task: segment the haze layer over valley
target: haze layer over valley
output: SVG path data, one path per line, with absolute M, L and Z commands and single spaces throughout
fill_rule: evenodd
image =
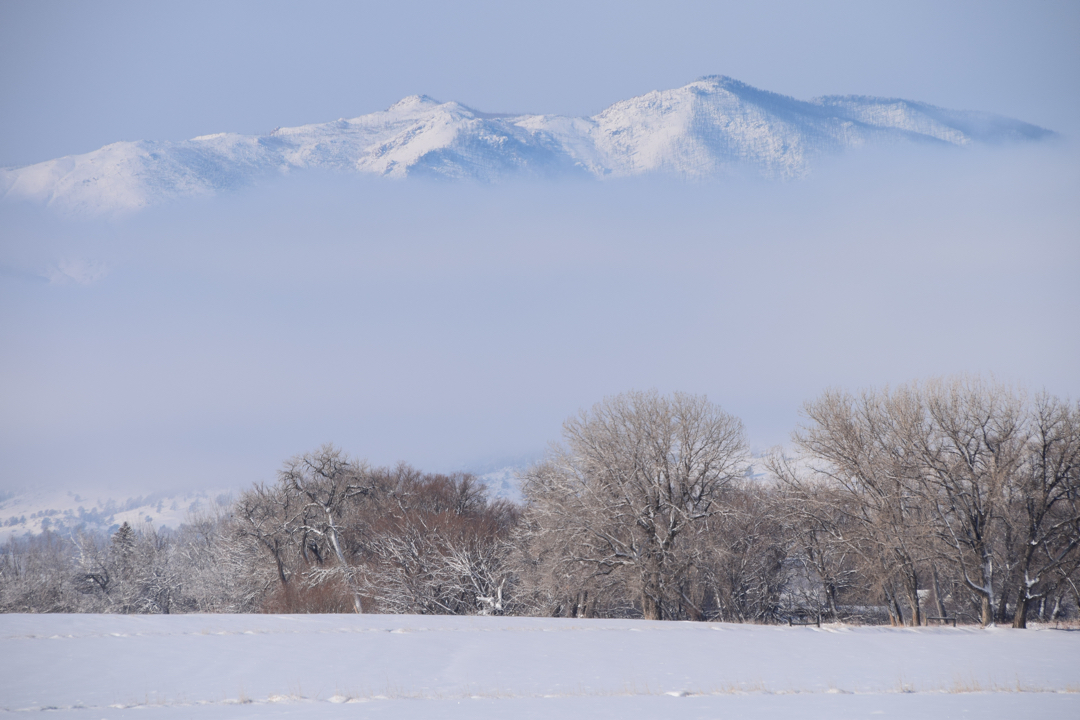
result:
M 379 465 L 405 461 L 429 471 L 497 470 L 497 458 L 537 457 L 570 414 L 609 395 L 636 388 L 701 392 L 743 419 L 756 452 L 784 442 L 799 420 L 798 407 L 827 387 L 856 388 L 964 372 L 979 373 L 1067 397 L 1080 395 L 1073 359 L 1080 354 L 1080 335 L 1071 318 L 1080 301 L 1076 166 L 1052 144 L 949 154 L 889 151 L 826 167 L 802 183 L 729 180 L 695 186 L 649 180 L 498 185 L 401 183 L 338 175 L 297 177 L 208 200 L 179 202 L 120 219 L 77 220 L 25 205 L 4 205 L 0 287 L 2 427 L 0 449 L 6 461 L 2 489 L 46 487 L 119 499 L 177 487 L 235 488 L 270 479 L 283 460 L 329 441 Z
M 787 442 L 803 404 L 829 386 L 853 389 L 968 372 L 1069 398 L 1078 396 L 1080 266 L 1077 150 L 1077 9 L 1069 3 L 879 7 L 842 5 L 685 3 L 624 11 L 552 1 L 544 14 L 520 8 L 360 6 L 330 1 L 307 13 L 261 3 L 65 6 L 54 13 L 42 2 L 0 5 L 0 83 L 6 110 L 0 121 L 0 307 L 0 493 L 27 490 L 122 502 L 160 492 L 223 491 L 270 480 L 285 459 L 331 442 L 379 466 L 404 461 L 424 470 L 495 472 L 540 457 L 565 418 L 607 396 L 638 388 L 703 393 L 743 420 L 754 452 Z M 25 514 L 74 508 L 50 501 Z

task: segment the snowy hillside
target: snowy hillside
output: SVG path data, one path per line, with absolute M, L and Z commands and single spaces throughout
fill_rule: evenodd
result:
M 0 194 L 7 198 L 40 201 L 61 210 L 94 213 L 137 208 L 179 197 L 209 195 L 221 190 L 244 186 L 260 176 L 306 168 L 369 173 L 394 178 L 421 176 L 489 181 L 512 177 L 621 177 L 648 174 L 668 174 L 687 179 L 705 179 L 744 169 L 774 179 L 806 176 L 818 158 L 854 148 L 914 142 L 959 145 L 1040 140 L 1054 133 L 1017 120 L 978 112 L 953 111 L 906 100 L 850 96 L 801 100 L 756 89 L 725 76 L 710 76 L 674 90 L 654 92 L 615 104 L 593 117 L 489 114 L 452 102 L 439 102 L 427 96 L 411 96 L 383 111 L 351 119 L 276 130 L 262 137 L 219 132 L 182 142 L 118 142 L 86 154 L 61 158 L 20 168 L 0 170 Z
M 125 521 L 136 527 L 145 523 L 157 528 L 178 529 L 193 514 L 228 507 L 237 493 L 227 490 L 197 490 L 182 492 L 156 492 L 138 496 L 112 497 L 115 493 L 56 491 L 11 492 L 0 495 L 0 542 L 12 536 L 36 535 L 47 529 L 65 535 L 80 529 L 112 533 Z M 527 462 L 478 471 L 477 478 L 487 487 L 490 498 L 521 502 L 521 475 L 528 466 Z
M 193 491 L 178 493 L 160 493 L 116 499 L 101 493 L 88 493 L 80 494 L 69 491 L 35 491 L 23 493 L 11 493 L 0 498 L 0 542 L 11 536 L 37 534 L 47 529 L 65 535 L 78 530 L 113 532 L 125 521 L 136 527 L 147 522 L 157 528 L 177 529 L 193 513 L 211 510 L 228 502 L 231 496 L 226 492 Z
M 385 615 L 4 615 L 0 617 L 0 712 L 48 711 L 47 718 L 121 719 L 129 717 L 225 719 L 278 717 L 509 718 L 855 718 L 1080 718 L 1079 638 L 1071 631 L 952 628 L 797 627 L 613 620 Z
M 502 499 L 517 503 L 522 501 L 521 486 L 523 473 L 528 469 L 528 465 L 521 464 L 502 467 L 479 474 L 478 478 L 486 487 L 489 496 L 494 499 Z
M 36 535 L 47 529 L 66 536 L 79 529 L 112 533 L 125 521 L 136 527 L 147 523 L 156 528 L 178 529 L 193 514 L 228 507 L 236 493 L 228 490 L 196 490 L 181 492 L 155 492 L 144 495 L 116 497 L 116 493 L 53 490 L 48 491 L 11 492 L 0 494 L 0 542 L 12 536 Z M 529 464 L 523 463 L 482 469 L 477 475 L 492 498 L 521 502 L 520 476 Z

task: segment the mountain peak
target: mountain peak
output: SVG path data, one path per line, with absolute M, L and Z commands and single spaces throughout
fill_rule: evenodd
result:
M 616 103 L 592 118 L 486 113 L 453 101 L 443 103 L 423 94 L 407 96 L 384 111 L 345 120 L 276 130 L 265 137 L 219 133 L 177 143 L 144 141 L 115 143 L 90 153 L 0 171 L 0 192 L 5 198 L 38 200 L 60 209 L 96 213 L 136 208 L 185 196 L 204 195 L 247 184 L 259 175 L 295 168 L 323 168 L 396 177 L 416 175 L 489 181 L 516 176 L 554 177 L 587 174 L 602 178 L 658 173 L 689 179 L 710 179 L 744 167 L 773 179 L 805 177 L 819 158 L 857 148 L 915 142 L 947 143 L 953 145 L 1038 141 L 1054 133 L 1018 120 L 985 113 L 950 110 L 915 101 L 857 96 L 828 96 L 805 101 L 759 89 L 724 75 L 708 75 L 676 90 L 652 93 Z
M 729 76 L 717 74 L 700 76 L 695 82 L 698 83 L 706 83 L 721 87 L 736 86 L 751 87 L 744 83 Z
M 412 109 L 421 107 L 436 106 L 442 103 L 427 95 L 420 94 L 416 95 L 411 95 L 404 98 L 388 108 L 389 111 Z

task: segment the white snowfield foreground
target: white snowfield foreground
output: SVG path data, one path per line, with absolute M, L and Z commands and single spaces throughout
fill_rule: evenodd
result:
M 263 137 L 221 133 L 181 142 L 118 142 L 86 154 L 61 158 L 20 168 L 0 170 L 0 196 L 39 201 L 62 210 L 93 213 L 132 209 L 179 197 L 206 195 L 247 184 L 261 176 L 304 168 L 356 171 L 392 177 L 423 176 L 489 181 L 512 176 L 543 177 L 579 176 L 614 177 L 661 173 L 688 179 L 706 179 L 745 169 L 773 179 L 805 176 L 815 159 L 851 148 L 915 142 L 948 145 L 991 144 L 1042 139 L 1055 133 L 1024 122 L 986 113 L 954 111 L 908 100 L 853 96 L 822 97 L 808 102 L 757 89 L 727 77 L 711 76 L 670 91 L 657 91 L 615 104 L 593 117 L 493 114 L 423 96 L 409 96 L 387 110 L 347 120 L 278 129 Z
M 1080 631 L 1006 629 L 795 627 L 634 621 L 368 615 L 184 615 L 178 616 L 0 615 L 0 715 L 64 718 L 164 718 L 722 718 L 1080 718 Z

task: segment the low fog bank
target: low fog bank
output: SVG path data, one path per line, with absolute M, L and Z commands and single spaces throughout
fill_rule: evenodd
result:
M 493 469 L 501 458 L 535 457 L 558 434 L 564 418 L 608 395 L 635 388 L 704 393 L 744 420 L 755 450 L 786 441 L 802 403 L 832 385 L 851 389 L 953 373 L 980 373 L 1062 396 L 1080 396 L 1080 327 L 1075 320 L 1080 304 L 1080 168 L 1075 147 L 1062 140 L 1032 148 L 863 155 L 825 168 L 808 181 L 776 185 L 746 178 L 699 185 L 654 181 L 486 186 L 384 181 L 346 176 L 296 175 L 215 200 L 191 201 L 106 220 L 66 219 L 23 205 L 0 204 L 0 458 L 0 489 L 110 487 L 123 491 L 184 487 L 233 487 L 270 479 L 285 458 L 331 442 L 377 465 L 406 461 L 425 470 Z

